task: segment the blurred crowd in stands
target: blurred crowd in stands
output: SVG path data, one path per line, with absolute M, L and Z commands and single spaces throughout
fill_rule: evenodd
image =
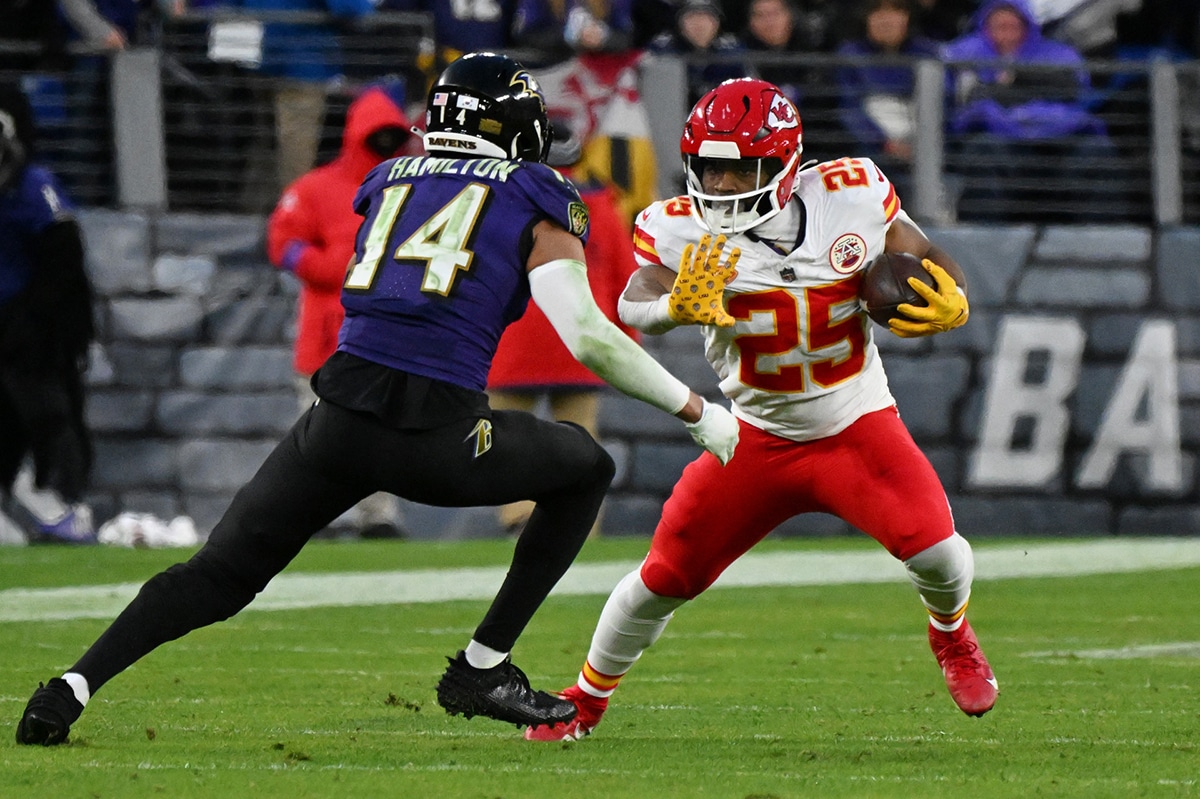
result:
M 105 103 L 107 87 L 96 67 L 103 54 L 136 45 L 161 46 L 165 32 L 190 23 L 200 26 L 211 62 L 229 62 L 236 73 L 214 73 L 218 93 L 246 74 L 262 83 L 247 95 L 255 118 L 193 119 L 194 138 L 206 144 L 243 123 L 259 132 L 232 143 L 235 149 L 276 154 L 266 180 L 251 180 L 264 161 L 250 156 L 229 171 L 242 185 L 240 210 L 265 211 L 292 178 L 336 155 L 344 113 L 354 96 L 330 87 L 353 85 L 355 94 L 375 78 L 401 79 L 410 117 L 424 96 L 425 82 L 463 52 L 488 49 L 509 51 L 546 77 L 558 124 L 578 139 L 584 158 L 576 174 L 613 185 L 625 210 L 639 209 L 658 192 L 645 110 L 638 100 L 637 70 L 645 57 L 668 53 L 686 57 L 689 101 L 727 77 L 757 76 L 782 86 L 804 116 L 806 155 L 821 159 L 861 154 L 879 162 L 904 192 L 914 151 L 913 60 L 932 57 L 948 64 L 946 92 L 947 166 L 984 191 L 965 190 L 966 208 L 987 219 L 1028 188 L 1030 158 L 1040 180 L 1098 170 L 1114 156 L 1143 157 L 1145 135 L 1122 146 L 1129 83 L 1147 79 L 1117 70 L 1088 74 L 1084 62 L 1195 61 L 1200 55 L 1200 0 L 747 0 L 343 0 L 8 0 L 0 5 L 0 71 L 63 71 L 85 108 Z M 345 51 L 345 35 L 400 12 L 422 16 L 430 30 L 404 59 L 380 52 L 380 63 L 365 66 Z M 796 54 L 841 57 L 835 66 L 795 63 Z M 262 18 L 256 25 L 221 18 L 231 10 Z M 178 91 L 192 92 L 205 76 L 197 71 Z M 110 199 L 82 188 L 82 203 Z M 215 179 L 215 171 L 201 168 L 195 180 Z M 34 94 L 35 111 L 54 108 Z M 1112 214 L 1122 214 L 1122 198 L 1113 197 Z M 309 15 L 289 22 L 286 13 Z
M 860 52 L 908 52 L 909 40 L 919 43 L 917 53 L 971 34 L 979 26 L 978 13 L 996 4 L 974 0 L 899 0 L 890 3 L 823 0 L 756 0 L 722 3 L 717 0 L 58 0 L 52 3 L 33 0 L 6 0 L 0 4 L 0 67 L 21 69 L 68 63 L 68 45 L 77 42 L 94 51 L 109 51 L 156 41 L 151 32 L 164 22 L 196 11 L 313 12 L 344 21 L 395 10 L 431 14 L 439 63 L 471 50 L 520 48 L 538 53 L 542 62 L 559 62 L 580 53 L 649 51 L 735 53 L 743 51 L 832 53 L 852 45 Z M 1139 59 L 1157 53 L 1195 59 L 1200 52 L 1200 0 L 1020 0 L 1010 3 L 1047 37 L 1070 47 L 1084 58 Z M 904 16 L 907 35 L 898 45 L 872 35 L 868 17 L 882 5 Z M 438 64 L 430 64 L 430 75 L 438 73 Z M 709 76 L 723 80 L 726 71 Z

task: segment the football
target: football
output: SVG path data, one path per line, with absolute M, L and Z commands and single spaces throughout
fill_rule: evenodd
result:
M 859 290 L 860 303 L 873 321 L 887 328 L 889 319 L 902 315 L 896 311 L 897 306 L 904 303 L 922 306 L 928 303 L 907 283 L 907 278 L 914 276 L 933 288 L 936 284 L 934 279 L 921 264 L 921 259 L 909 253 L 884 252 L 864 271 Z

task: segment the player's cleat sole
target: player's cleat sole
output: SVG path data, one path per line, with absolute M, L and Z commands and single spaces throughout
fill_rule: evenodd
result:
M 928 632 L 930 645 L 941 668 L 951 697 L 962 711 L 970 716 L 980 717 L 993 708 L 998 696 L 998 683 L 990 666 L 979 646 L 976 636 L 966 620 L 955 632 L 944 632 L 930 626 Z
M 569 701 L 544 692 L 531 689 L 525 674 L 508 659 L 492 669 L 476 669 L 468 664 L 464 652 L 460 650 L 454 658 L 448 658 L 449 664 L 437 686 L 437 702 L 449 714 L 467 717 L 483 716 L 522 727 L 552 725 L 571 721 L 576 716 L 576 706 Z
M 590 734 L 599 723 L 608 703 L 608 698 L 593 697 L 575 685 L 562 691 L 559 696 L 572 702 L 578 710 L 577 715 L 571 721 L 547 726 L 527 727 L 524 734 L 525 740 L 550 742 L 577 741 Z
M 17 744 L 51 746 L 66 742 L 71 724 L 78 719 L 84 707 L 76 698 L 70 685 L 61 678 L 53 678 L 46 684 L 40 684 L 27 704 L 16 731 Z

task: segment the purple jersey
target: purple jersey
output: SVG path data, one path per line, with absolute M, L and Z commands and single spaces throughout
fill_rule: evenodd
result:
M 54 222 L 72 216 L 73 207 L 63 194 L 55 177 L 47 170 L 39 166 L 28 166 L 15 184 L 0 192 L 0 307 L 24 290 L 34 268 L 33 240 Z
M 531 295 L 525 266 L 532 244 L 532 227 L 543 219 L 551 219 L 586 242 L 588 223 L 587 209 L 574 186 L 556 171 L 542 164 L 496 159 L 453 159 L 424 156 L 404 157 L 385 162 L 370 172 L 354 198 L 356 212 L 366 217 L 356 236 L 356 253 L 341 294 L 346 313 L 337 349 L 398 370 L 482 391 L 503 329 L 523 314 Z

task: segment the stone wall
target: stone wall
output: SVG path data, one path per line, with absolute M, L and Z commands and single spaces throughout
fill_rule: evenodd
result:
M 1200 229 L 980 227 L 926 231 L 958 258 L 969 275 L 973 317 L 967 327 L 932 339 L 900 340 L 877 328 L 877 337 L 900 412 L 946 484 L 960 529 L 970 535 L 1191 534 L 1200 518 L 1194 466 L 1200 435 Z M 262 218 L 179 214 L 155 216 L 93 210 L 82 213 L 90 267 L 99 295 L 100 344 L 93 351 L 88 412 L 98 451 L 91 500 L 101 521 L 122 510 L 192 516 L 205 534 L 297 415 L 290 350 L 297 287 L 292 278 L 271 268 L 262 251 Z M 649 534 L 674 480 L 698 451 L 676 420 L 611 391 L 602 404 L 602 437 L 620 469 L 605 509 L 605 534 Z M 713 399 L 719 396 L 696 329 L 680 329 L 644 343 L 669 369 Z M 416 537 L 466 538 L 499 534 L 490 509 L 446 510 L 409 505 L 406 523 Z M 1041 329 L 1065 332 L 1082 340 L 1075 364 L 1060 336 L 1051 335 L 1044 350 L 1028 347 L 1017 385 L 988 393 L 1001 357 L 997 346 Z M 786 536 L 852 533 L 835 518 L 817 515 L 793 519 L 778 531 Z M 1131 354 L 1163 353 L 1165 340 L 1174 348 L 1170 358 L 1131 371 Z M 1004 428 L 1004 412 L 1012 416 L 1012 440 L 984 445 L 984 431 Z M 1123 434 L 1117 397 L 1134 399 Z M 1037 400 L 1052 384 L 1066 386 L 1056 402 Z M 1030 408 L 1004 408 L 1012 396 L 1033 396 Z M 1175 406 L 1175 438 L 1163 409 Z M 1140 338 L 1150 320 L 1157 338 Z

